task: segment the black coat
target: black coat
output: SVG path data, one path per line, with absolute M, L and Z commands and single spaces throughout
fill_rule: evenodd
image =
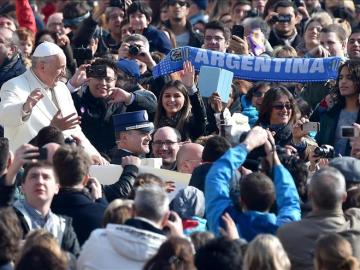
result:
M 104 213 L 108 204 L 106 200 L 102 198 L 98 199 L 94 202 L 84 190 L 82 190 L 71 188 L 61 188 L 58 194 L 54 196 L 51 206 L 52 211 L 56 214 L 70 216 L 73 220 L 73 226 L 78 238 L 79 244 L 82 245 L 88 238 L 93 230 L 97 229 L 102 227 L 102 224 Z
M 270 33 L 269 38 L 268 40 L 272 47 L 275 47 L 281 45 L 285 45 L 285 44 L 284 40 L 283 40 L 275 34 L 273 30 Z M 296 48 L 302 41 L 302 39 L 300 35 L 298 33 L 293 41 L 292 41 L 290 45 L 294 48 Z
M 8 60 L 6 60 L 2 66 L 0 68 L 0 87 L 7 81 L 22 74 L 26 71 L 26 68 L 20 56 L 19 55 L 15 55 L 12 59 Z
M 157 103 L 156 97 L 150 92 L 141 90 L 133 92 L 134 96 L 134 100 L 132 104 L 127 106 L 123 103 L 109 104 L 103 99 L 93 97 L 88 88 L 72 94 L 72 96 L 78 115 L 82 117 L 81 122 L 81 127 L 85 135 L 98 151 L 109 155 L 111 150 L 116 146 L 115 138 L 115 134 L 112 117 L 113 115 L 128 111 L 128 112 L 142 110 L 147 110 L 148 114 L 152 114 L 155 112 Z
M 136 178 L 139 172 L 139 170 L 137 166 L 133 165 L 126 165 L 123 169 L 123 171 L 118 181 L 113 184 L 109 185 L 102 185 L 103 191 L 108 202 L 110 202 L 116 199 L 127 199 L 129 196 L 133 191 L 133 186 Z

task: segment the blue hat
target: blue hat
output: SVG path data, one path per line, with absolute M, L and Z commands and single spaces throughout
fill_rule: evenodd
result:
M 117 67 L 122 71 L 128 75 L 137 79 L 140 77 L 140 70 L 139 66 L 137 62 L 133 60 L 124 59 L 120 59 L 122 60 L 117 61 Z
M 142 111 L 129 112 L 113 115 L 113 121 L 115 132 L 134 130 L 139 130 L 147 133 L 151 133 L 154 129 L 154 127 L 153 123 L 148 121 L 148 115 L 146 110 L 140 110 Z

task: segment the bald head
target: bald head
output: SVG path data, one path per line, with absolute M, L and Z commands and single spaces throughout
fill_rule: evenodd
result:
M 162 169 L 171 169 L 175 167 L 177 153 L 178 153 L 180 146 L 181 135 L 177 130 L 171 127 L 166 126 L 158 129 L 156 131 L 153 135 L 153 143 L 152 141 L 153 156 L 156 158 L 162 158 L 163 164 Z
M 177 164 L 177 169 L 179 172 L 191 174 L 196 167 L 201 164 L 202 158 L 203 146 L 199 144 L 193 143 L 187 143 L 182 146 L 178 152 L 176 160 Z
M 339 170 L 331 167 L 325 167 L 314 174 L 311 178 L 308 190 L 314 209 L 315 208 L 319 210 L 334 210 L 341 209 L 343 203 L 346 199 L 346 190 L 345 179 Z

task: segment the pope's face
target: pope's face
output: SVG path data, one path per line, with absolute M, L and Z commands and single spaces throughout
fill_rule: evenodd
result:
M 64 76 L 65 76 L 66 60 L 65 56 L 64 54 L 60 54 L 52 57 L 47 61 L 45 62 L 43 71 L 45 75 L 43 79 L 46 84 L 50 87 L 54 87 L 57 82 Z

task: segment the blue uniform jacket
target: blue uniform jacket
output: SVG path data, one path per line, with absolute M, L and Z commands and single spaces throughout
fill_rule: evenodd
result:
M 219 229 L 221 218 L 224 212 L 228 212 L 234 220 L 237 226 L 240 236 L 250 242 L 258 233 L 266 233 L 275 234 L 278 228 L 283 224 L 300 220 L 301 216 L 300 201 L 298 193 L 292 177 L 288 171 L 281 165 L 274 166 L 274 181 L 278 213 L 277 217 L 274 213 L 252 211 L 240 212 L 236 210 L 230 197 L 230 189 L 229 187 L 233 172 L 242 165 L 246 158 L 247 154 L 247 150 L 243 144 L 239 145 L 229 150 L 218 160 L 213 164 L 206 178 L 205 192 L 206 214 L 209 229 L 217 235 L 219 235 Z

